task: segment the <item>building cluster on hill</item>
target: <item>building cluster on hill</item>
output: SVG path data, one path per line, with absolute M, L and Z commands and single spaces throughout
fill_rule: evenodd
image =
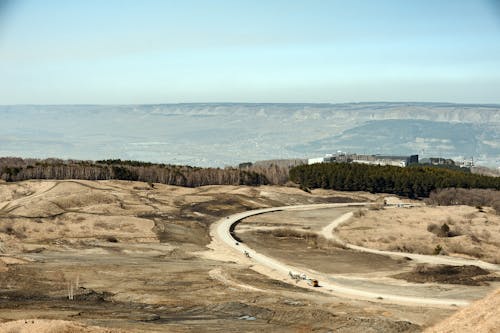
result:
M 401 156 L 381 155 L 371 155 L 348 153 L 339 151 L 335 154 L 328 154 L 324 157 L 314 158 L 308 159 L 308 164 L 323 163 L 353 163 L 375 165 L 381 165 L 383 166 L 388 165 L 392 166 L 405 167 L 411 164 L 419 164 L 419 159 L 418 155 Z

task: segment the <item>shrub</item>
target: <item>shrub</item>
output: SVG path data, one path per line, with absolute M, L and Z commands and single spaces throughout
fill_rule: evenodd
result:
M 495 210 L 498 215 L 500 215 L 500 199 L 498 200 L 493 201 L 491 205 L 494 210 Z
M 438 233 L 440 228 L 439 228 L 437 224 L 433 223 L 429 223 L 427 226 L 427 231 L 428 231 L 432 233 L 436 234 Z
M 93 224 L 95 228 L 99 228 L 107 230 L 113 230 L 117 228 L 117 226 L 110 223 L 100 222 L 96 222 Z
M 447 223 L 443 223 L 440 227 L 434 223 L 429 223 L 426 230 L 434 234 L 439 237 L 453 237 L 461 235 L 460 229 L 456 228 L 453 232 L 450 228 Z
M 419 264 L 415 267 L 414 272 L 421 274 L 427 274 L 425 273 L 429 272 L 429 266 L 426 264 Z
M 362 209 L 360 209 L 356 210 L 353 214 L 353 215 L 355 218 L 359 218 L 364 216 L 366 215 L 366 211 Z
M 379 210 L 383 210 L 384 208 L 384 204 L 377 203 L 379 204 L 375 204 L 369 205 L 369 210 L 375 210 L 375 211 Z
M 14 234 L 15 231 L 12 225 L 11 224 L 7 224 L 0 227 L 0 232 L 3 233 L 11 235 Z
M 449 251 L 455 253 L 463 254 L 477 258 L 479 258 L 483 257 L 483 254 L 480 248 L 476 246 L 473 246 L 457 242 L 454 242 L 448 245 L 448 247 Z
M 117 243 L 118 241 L 118 239 L 114 236 L 109 235 L 111 236 L 106 236 L 106 241 L 114 243 Z
M 14 236 L 20 239 L 23 239 L 27 237 L 25 233 L 26 229 L 26 227 L 20 228 L 22 229 L 16 228 L 18 229 L 14 228 L 11 224 L 7 224 L 0 227 L 0 233 L 4 233 L 9 235 Z
M 388 250 L 393 251 L 408 253 L 413 253 L 424 254 L 428 255 L 434 253 L 433 248 L 422 242 L 414 241 L 416 242 L 406 241 L 404 243 L 402 241 L 398 242 L 392 242 L 387 248 Z
M 304 186 L 302 186 L 301 184 L 300 189 L 304 191 L 304 192 L 311 193 L 311 191 L 308 187 Z
M 438 244 L 435 248 L 433 254 L 435 255 L 439 255 L 443 250 L 443 248 L 441 247 L 442 246 Z
M 445 222 L 441 227 L 440 229 L 442 234 L 446 235 L 450 232 L 450 228 L 449 227 Z

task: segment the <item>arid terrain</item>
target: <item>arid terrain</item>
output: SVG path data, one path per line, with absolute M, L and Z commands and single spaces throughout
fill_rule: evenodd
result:
M 190 188 L 122 181 L 27 181 L 16 183 L 0 183 L 0 332 L 312 332 L 419 332 L 451 316 L 460 307 L 417 304 L 342 296 L 290 282 L 289 278 L 260 270 L 252 259 L 227 251 L 227 258 L 212 245 L 211 225 L 232 214 L 259 208 L 321 203 L 382 202 L 384 196 L 366 193 L 315 190 L 310 193 L 291 187 L 210 186 Z M 437 239 L 447 254 L 481 259 L 493 263 L 498 252 L 499 220 L 487 207 L 477 208 L 461 206 L 377 209 L 350 207 L 275 212 L 249 217 L 236 226 L 234 234 L 247 246 L 263 254 L 307 271 L 314 270 L 321 274 L 320 285 L 327 282 L 356 289 L 421 298 L 457 299 L 472 302 L 494 291 L 499 285 L 496 272 L 469 271 L 455 273 L 478 282 L 458 285 L 436 280 L 408 282 L 409 278 L 394 277 L 399 274 L 439 276 L 432 265 L 424 267 L 412 260 L 350 250 L 317 234 L 336 219 L 352 211 L 354 216 L 338 228 L 338 236 L 351 243 L 381 249 L 422 240 L 432 250 Z M 427 230 L 429 223 L 448 224 L 452 232 L 457 232 L 459 225 L 462 235 L 441 237 Z M 454 238 L 477 247 L 475 254 L 452 251 Z
M 434 254 L 438 245 L 441 249 L 439 253 L 457 256 L 475 258 L 496 264 L 500 263 L 500 215 L 496 215 L 494 211 L 488 207 L 450 206 L 419 206 L 409 208 L 374 210 L 362 209 L 356 212 L 354 220 L 339 227 L 338 232 L 340 237 L 350 243 L 371 248 L 384 250 L 426 254 Z

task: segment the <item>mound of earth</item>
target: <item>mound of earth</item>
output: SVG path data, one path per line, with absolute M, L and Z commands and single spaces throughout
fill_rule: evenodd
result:
M 407 208 L 386 208 L 378 210 L 359 210 L 347 223 L 343 223 L 337 230 L 337 235 L 348 243 L 379 250 L 403 252 L 431 255 L 437 253 L 465 258 L 476 259 L 495 264 L 500 261 L 500 216 L 490 207 L 483 207 L 479 208 L 462 205 L 452 206 L 430 206 L 414 203 L 415 207 Z
M 6 332 L 29 333 L 35 332 L 40 333 L 117 333 L 124 333 L 127 331 L 91 326 L 87 326 L 81 323 L 61 320 L 50 320 L 29 319 L 25 320 L 18 320 L 0 324 L 0 333 Z
M 466 266 L 435 265 L 431 265 L 421 264 L 423 265 L 418 265 L 410 272 L 402 273 L 392 276 L 392 277 L 405 280 L 416 283 L 426 283 L 431 282 L 451 284 L 459 284 L 476 286 L 483 285 L 488 281 L 499 281 L 500 277 L 492 274 L 488 271 L 477 266 L 472 265 Z
M 486 297 L 457 312 L 443 321 L 434 326 L 427 329 L 423 333 L 445 333 L 464 332 L 489 333 L 498 332 L 500 325 L 500 288 Z

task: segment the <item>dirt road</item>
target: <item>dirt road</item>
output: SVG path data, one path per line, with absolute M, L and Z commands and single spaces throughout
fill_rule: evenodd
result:
M 363 206 L 368 203 L 351 203 L 349 204 L 323 204 L 288 206 L 260 209 L 248 211 L 228 216 L 219 220 L 211 226 L 211 235 L 213 240 L 209 247 L 217 252 L 216 256 L 227 259 L 230 258 L 242 263 L 251 263 L 253 269 L 272 278 L 305 288 L 317 290 L 324 293 L 351 298 L 391 303 L 406 304 L 415 304 L 435 306 L 463 306 L 469 304 L 467 300 L 432 298 L 414 297 L 397 295 L 377 292 L 377 290 L 362 290 L 353 288 L 337 283 L 332 283 L 328 282 L 328 277 L 323 274 L 310 270 L 308 278 L 317 279 L 321 281 L 321 288 L 314 288 L 303 282 L 298 283 L 288 276 L 290 272 L 302 272 L 299 268 L 290 265 L 261 254 L 241 243 L 233 236 L 232 231 L 237 223 L 243 219 L 255 215 L 278 211 L 289 210 L 315 209 L 353 206 Z

